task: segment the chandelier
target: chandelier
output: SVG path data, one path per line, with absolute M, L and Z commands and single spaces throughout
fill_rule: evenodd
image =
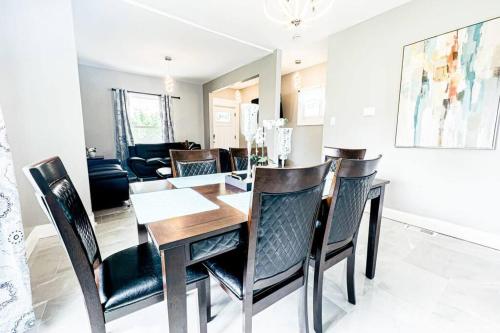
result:
M 169 56 L 167 56 L 166 55 L 165 60 L 167 63 L 167 72 L 164 78 L 165 92 L 166 90 L 167 94 L 171 94 L 173 91 L 174 85 L 174 81 L 172 77 L 170 75 L 170 67 L 169 65 L 172 60 L 173 59 Z
M 334 0 L 265 0 L 264 9 L 265 14 L 270 20 L 293 29 L 306 25 L 324 15 L 332 7 Z

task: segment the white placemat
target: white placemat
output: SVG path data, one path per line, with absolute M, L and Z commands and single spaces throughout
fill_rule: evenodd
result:
M 167 190 L 148 193 L 132 194 L 131 199 L 137 220 L 139 224 L 143 224 L 160 221 L 170 218 L 182 216 L 218 209 L 220 207 L 207 199 L 197 192 L 189 188 L 181 189 Z
M 218 196 L 217 198 L 227 204 L 239 210 L 244 214 L 248 214 L 250 206 L 250 204 L 252 193 L 250 190 L 249 192 L 245 192 L 234 194 Z
M 225 183 L 225 176 L 231 173 L 217 173 L 215 174 L 214 174 L 184 177 L 170 178 L 169 177 L 168 181 L 177 188 L 184 188 L 216 184 Z M 239 171 L 237 173 L 244 173 L 247 171 Z

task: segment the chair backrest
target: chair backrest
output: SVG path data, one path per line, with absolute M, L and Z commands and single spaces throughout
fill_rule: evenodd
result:
M 78 279 L 83 292 L 85 301 L 91 322 L 103 322 L 103 313 L 96 283 L 96 271 L 102 262 L 99 248 L 93 228 L 80 198 L 61 160 L 57 157 L 54 157 L 24 168 L 25 173 L 35 189 L 36 194 L 42 208 L 56 228 L 67 252 Z
M 232 171 L 246 170 L 248 166 L 248 148 L 229 148 L 231 163 Z M 262 155 L 267 156 L 267 147 L 262 148 L 262 147 L 257 148 L 257 151 L 254 146 L 252 149 L 252 154 L 256 154 L 261 157 Z
M 257 290 L 276 284 L 296 275 L 305 275 L 312 244 L 315 223 L 320 205 L 325 181 L 331 162 L 329 161 L 321 165 L 305 168 L 276 168 L 256 167 L 250 216 L 248 226 L 248 258 L 244 278 L 245 290 Z
M 232 170 L 230 159 L 230 154 L 228 149 L 220 148 L 218 148 L 220 163 L 221 172 L 231 172 Z
M 205 150 L 170 150 L 173 177 L 182 177 L 199 175 L 212 174 L 221 172 L 219 150 L 217 149 L 207 149 Z
M 369 160 L 339 159 L 337 162 L 337 168 L 332 182 L 331 197 L 329 198 L 330 207 L 323 235 L 322 246 L 333 248 L 348 245 L 351 241 L 355 241 L 369 192 L 372 184 L 377 172 L 376 169 L 381 157 L 382 156 Z
M 360 160 L 364 159 L 366 153 L 366 149 L 350 149 L 342 148 L 328 147 L 324 147 L 328 149 L 328 153 L 325 156 L 325 161 L 331 158 L 332 162 L 332 166 L 330 170 L 335 171 L 337 162 L 337 160 L 341 158 L 344 159 L 351 159 Z

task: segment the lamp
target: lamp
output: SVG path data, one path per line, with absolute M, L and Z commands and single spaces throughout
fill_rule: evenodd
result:
M 172 77 L 170 75 L 170 63 L 172 60 L 173 59 L 169 56 L 165 56 L 165 61 L 167 61 L 167 74 L 166 74 L 164 79 L 165 91 L 170 95 L 173 91 L 174 85 L 174 81 Z
M 329 11 L 333 4 L 334 0 L 265 0 L 264 9 L 265 15 L 272 21 L 288 27 L 292 29 L 297 29 L 301 26 L 305 25 L 319 18 Z

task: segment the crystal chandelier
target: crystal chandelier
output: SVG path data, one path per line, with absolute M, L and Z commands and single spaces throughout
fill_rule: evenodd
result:
M 293 29 L 307 24 L 321 17 L 332 7 L 334 0 L 265 0 L 264 10 L 267 17 L 271 20 L 279 24 L 284 25 Z

